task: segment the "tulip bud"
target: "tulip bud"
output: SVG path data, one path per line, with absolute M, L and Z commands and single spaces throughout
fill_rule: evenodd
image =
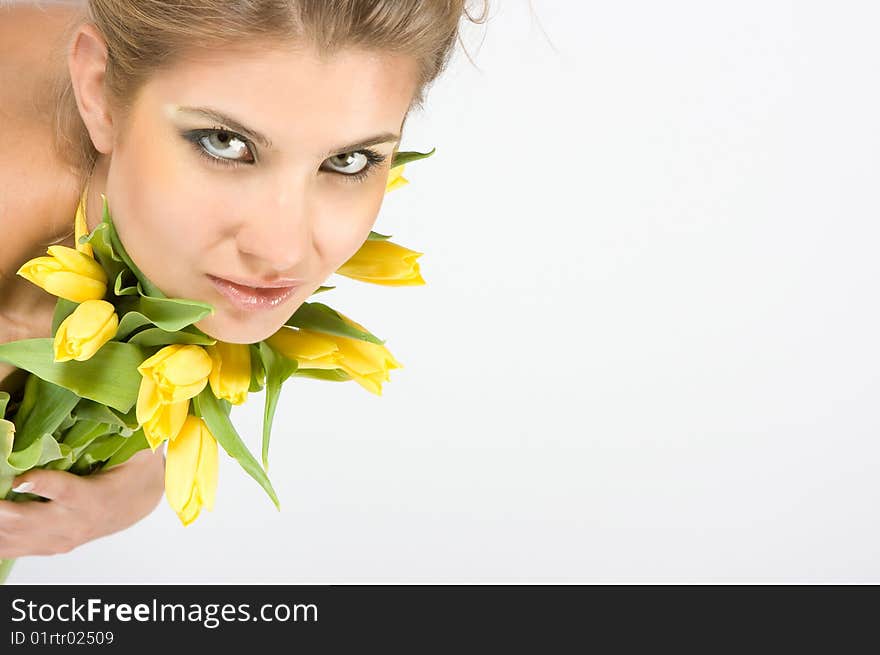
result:
M 209 383 L 214 394 L 218 398 L 223 398 L 236 405 L 244 403 L 247 397 L 251 378 L 251 365 L 249 344 L 226 343 L 218 340 L 215 344 L 204 347 L 211 358 L 213 364 L 209 378 Z
M 169 441 L 166 455 L 165 474 L 165 493 L 170 505 L 185 527 L 193 522 L 203 507 L 209 511 L 213 510 L 218 477 L 218 447 L 215 439 L 202 418 L 188 414 L 182 427 L 177 435 Z
M 386 193 L 406 185 L 410 182 L 405 178 L 402 175 L 405 166 L 403 164 L 390 169 L 386 185 Z
M 113 305 L 105 300 L 86 300 L 77 306 L 73 312 L 59 324 L 54 339 L 54 361 L 61 362 L 70 360 L 85 361 L 92 357 L 104 344 L 115 336 L 119 321 Z
M 417 260 L 423 253 L 411 250 L 387 240 L 366 240 L 357 252 L 338 269 L 335 273 L 361 281 L 387 286 L 401 286 L 424 285 L 425 281 L 421 276 Z
M 212 365 L 212 359 L 202 347 L 191 344 L 172 344 L 164 347 L 137 367 L 142 376 L 136 407 L 136 418 L 143 427 L 145 435 L 153 450 L 165 439 L 173 439 L 181 428 L 187 414 L 190 399 L 202 391 L 207 384 Z
M 106 293 L 107 281 L 106 273 L 96 260 L 80 251 L 66 246 L 54 245 L 48 247 L 49 255 L 31 259 L 22 266 L 16 273 L 52 294 L 79 303 L 92 299 L 102 299 Z
M 324 369 L 335 369 L 340 367 L 338 362 L 340 358 L 337 345 L 329 336 L 306 330 L 284 326 L 265 340 L 267 344 L 289 359 L 296 360 L 299 368 Z
M 300 369 L 341 369 L 365 389 L 377 395 L 381 395 L 383 381 L 390 380 L 389 370 L 403 367 L 384 345 L 377 344 L 359 339 L 301 329 L 283 327 L 265 341 L 284 356 L 296 360 Z M 364 327 L 342 314 L 337 312 L 346 323 L 363 331 L 368 332 Z
M 384 345 L 353 338 L 333 336 L 342 357 L 340 367 L 365 389 L 377 395 L 381 395 L 383 381 L 390 381 L 389 370 L 404 367 Z M 360 330 L 368 332 L 365 327 L 337 311 L 344 322 Z

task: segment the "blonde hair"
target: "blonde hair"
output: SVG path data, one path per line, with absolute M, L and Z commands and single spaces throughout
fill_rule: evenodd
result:
M 105 74 L 105 90 L 109 102 L 125 116 L 141 86 L 157 71 L 170 67 L 189 53 L 221 47 L 225 50 L 277 47 L 278 43 L 308 45 L 324 58 L 348 46 L 412 56 L 418 62 L 419 76 L 417 91 L 410 108 L 423 106 L 426 90 L 447 66 L 456 41 L 460 36 L 459 27 L 463 16 L 473 23 L 484 23 L 488 16 L 488 0 L 483 0 L 480 16 L 471 16 L 465 0 L 176 0 L 172 1 L 90 0 L 65 32 L 64 58 L 74 30 L 85 21 L 94 24 L 107 43 L 108 59 Z M 78 111 L 66 64 L 52 91 L 55 150 L 81 176 L 82 186 L 87 182 L 98 156 Z

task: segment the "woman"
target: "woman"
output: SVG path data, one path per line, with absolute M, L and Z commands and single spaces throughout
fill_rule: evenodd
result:
M 50 335 L 55 298 L 15 274 L 19 266 L 56 242 L 73 248 L 73 215 L 84 191 L 88 230 L 101 223 L 101 193 L 108 198 L 119 235 L 135 263 L 167 296 L 209 301 L 217 311 L 194 325 L 213 338 L 233 343 L 253 343 L 272 335 L 323 282 L 358 250 L 371 230 L 383 200 L 387 176 L 408 112 L 422 103 L 425 91 L 448 63 L 462 16 L 477 23 L 487 19 L 487 4 L 478 18 L 470 15 L 464 0 L 398 0 L 180 1 L 93 0 L 87 3 L 41 6 L 20 3 L 0 9 L 0 103 L 8 141 L 0 153 L 0 219 L 5 243 L 0 255 L 0 342 Z M 66 552 L 88 541 L 124 529 L 153 511 L 163 494 L 164 454 L 144 450 L 120 466 L 85 478 L 64 471 L 32 470 L 16 478 L 16 489 L 49 498 L 48 503 L 0 501 L 0 559 Z M 2 363 L 0 389 L 11 391 L 24 380 L 23 374 Z

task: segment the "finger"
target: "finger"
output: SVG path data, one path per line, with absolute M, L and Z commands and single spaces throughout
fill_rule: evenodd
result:
M 0 500 L 0 532 L 16 532 L 45 531 L 49 526 L 53 526 L 64 518 L 63 516 L 71 511 L 62 505 L 40 502 Z M 63 510 L 63 514 L 59 514 L 57 510 Z
M 44 503 L 0 501 L 0 559 L 11 558 L 29 555 L 50 555 L 68 552 L 78 545 L 84 542 L 82 526 L 77 525 L 73 513 L 67 508 L 54 502 Z
M 77 475 L 64 471 L 40 469 L 34 469 L 15 478 L 13 482 L 13 491 L 21 493 L 25 492 L 35 494 L 61 503 L 68 506 L 75 505 L 82 489 L 83 482 Z
M 4 500 L 0 500 L 0 534 L 14 533 L 20 531 L 24 520 L 25 512 L 21 511 L 22 503 Z

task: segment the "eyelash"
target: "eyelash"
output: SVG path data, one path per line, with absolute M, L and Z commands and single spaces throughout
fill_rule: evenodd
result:
M 204 158 L 210 163 L 225 168 L 253 165 L 253 163 L 220 158 L 208 153 L 200 143 L 201 138 L 217 133 L 224 133 L 246 144 L 249 150 L 253 151 L 252 145 L 249 140 L 233 131 L 220 127 L 190 131 L 183 135 L 193 146 L 198 154 Z M 359 173 L 350 174 L 335 172 L 349 182 L 359 182 L 366 178 L 388 158 L 372 149 L 362 149 L 354 152 L 359 152 L 365 155 L 367 159 L 367 164 Z M 340 155 L 353 153 L 339 153 Z

